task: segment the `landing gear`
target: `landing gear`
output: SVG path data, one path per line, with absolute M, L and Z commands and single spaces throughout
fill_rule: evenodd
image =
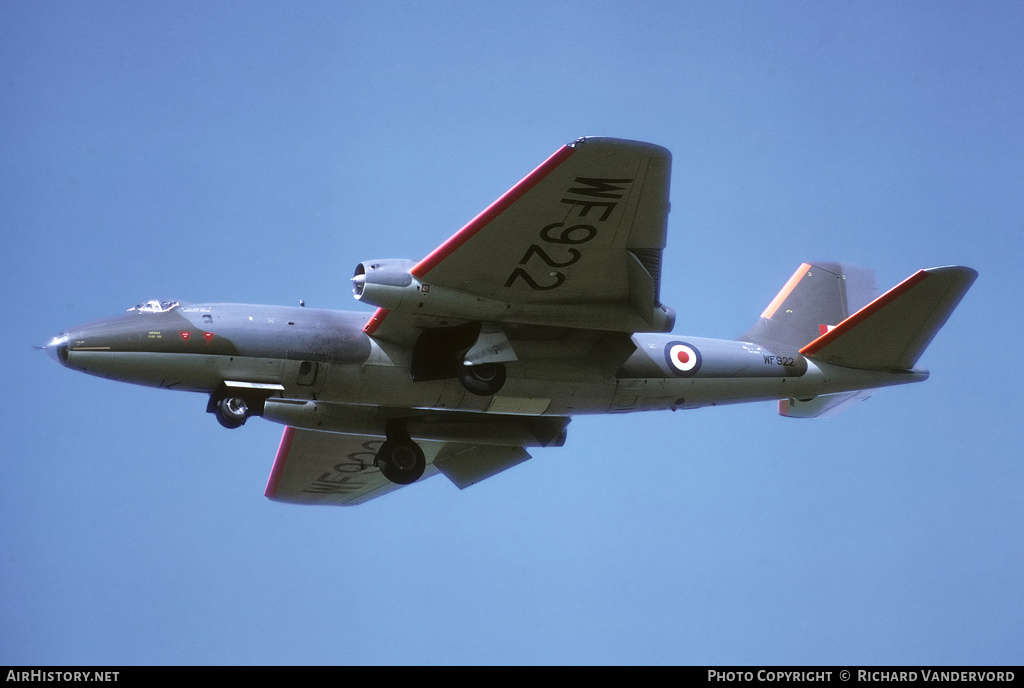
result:
M 431 328 L 422 332 L 413 348 L 410 373 L 414 382 L 439 380 L 456 377 L 468 392 L 480 396 L 492 396 L 501 390 L 506 380 L 506 370 L 505 363 L 517 360 L 506 335 L 499 324 L 470 322 L 459 326 Z M 468 364 L 467 359 L 477 361 L 475 365 Z
M 467 365 L 464 361 L 460 361 L 457 367 L 457 377 L 468 392 L 480 396 L 490 396 L 496 394 L 503 386 L 506 380 L 506 369 L 504 363 L 485 363 L 474 365 Z
M 402 423 L 393 421 L 388 423 L 386 440 L 380 448 L 375 458 L 374 463 L 388 480 L 394 483 L 402 485 L 411 484 L 420 478 L 424 472 L 426 463 L 423 451 L 409 436 Z
M 276 394 L 283 394 L 284 386 L 278 383 L 261 383 L 230 381 L 225 381 L 210 394 L 206 411 L 215 415 L 218 421 L 223 427 L 231 429 L 241 427 L 250 416 L 263 416 L 266 400 Z
M 242 426 L 251 414 L 250 408 L 246 400 L 240 397 L 226 397 L 212 401 L 213 411 L 219 423 L 225 428 L 234 429 Z

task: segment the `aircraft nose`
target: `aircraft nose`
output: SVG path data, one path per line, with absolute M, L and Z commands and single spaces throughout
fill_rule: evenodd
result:
M 63 333 L 52 338 L 45 346 L 41 347 L 53 360 L 63 365 L 67 365 L 68 357 L 68 343 L 69 337 L 68 333 Z

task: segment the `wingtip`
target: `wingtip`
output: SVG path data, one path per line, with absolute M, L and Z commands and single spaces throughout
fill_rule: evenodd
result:
M 291 446 L 295 433 L 295 429 L 291 426 L 286 426 L 283 432 L 282 436 L 272 469 L 265 490 L 264 494 L 268 499 L 275 500 L 278 487 Z
M 970 267 L 957 265 L 949 265 L 927 268 L 922 271 L 931 274 L 958 274 L 969 279 L 973 282 L 979 275 L 978 271 Z
M 640 151 L 644 151 L 648 156 L 661 157 L 671 161 L 671 152 L 667 148 L 650 142 L 609 136 L 594 135 L 580 137 L 565 145 L 564 148 L 575 149 L 585 144 L 612 147 L 626 147 Z

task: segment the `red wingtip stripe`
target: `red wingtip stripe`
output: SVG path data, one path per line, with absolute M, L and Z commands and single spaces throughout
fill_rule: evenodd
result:
M 836 326 L 812 341 L 800 349 L 800 353 L 807 356 L 812 355 L 840 337 L 852 328 L 884 307 L 929 276 L 925 270 L 920 270 L 912 275 L 859 310 L 851 315 Z
M 276 494 L 279 482 L 283 473 L 284 467 L 288 457 L 296 429 L 290 426 L 286 426 L 276 455 L 274 464 L 265 489 L 265 496 L 272 499 Z
M 421 278 L 449 255 L 457 249 L 541 181 L 573 153 L 575 149 L 569 146 L 563 146 L 539 166 L 431 253 L 414 266 L 410 272 L 414 277 Z

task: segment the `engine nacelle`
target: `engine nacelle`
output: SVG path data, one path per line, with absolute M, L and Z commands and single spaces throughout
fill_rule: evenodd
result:
M 517 303 L 485 297 L 456 289 L 422 282 L 410 273 L 415 261 L 401 259 L 368 260 L 358 264 L 352 279 L 354 296 L 358 301 L 390 311 L 401 311 L 454 320 L 490 322 L 517 322 L 560 327 L 579 327 L 634 332 L 671 332 L 676 313 L 670 308 L 658 304 L 649 315 L 639 315 L 629 303 L 606 303 L 590 304 L 574 309 L 560 303 Z M 574 314 L 579 316 L 578 322 L 573 319 Z
M 420 289 L 420 283 L 413 278 L 410 271 L 416 262 L 405 259 L 385 259 L 360 262 L 357 266 L 352 279 L 354 296 L 358 301 L 389 309 L 397 309 L 405 295 L 418 293 Z
M 472 320 L 495 320 L 507 315 L 513 307 L 508 303 L 478 296 L 457 290 L 435 285 L 423 284 L 411 274 L 410 269 L 416 264 L 412 261 L 397 259 L 367 261 L 358 264 L 353 279 L 353 294 L 358 301 L 392 311 L 402 310 L 421 314 Z

